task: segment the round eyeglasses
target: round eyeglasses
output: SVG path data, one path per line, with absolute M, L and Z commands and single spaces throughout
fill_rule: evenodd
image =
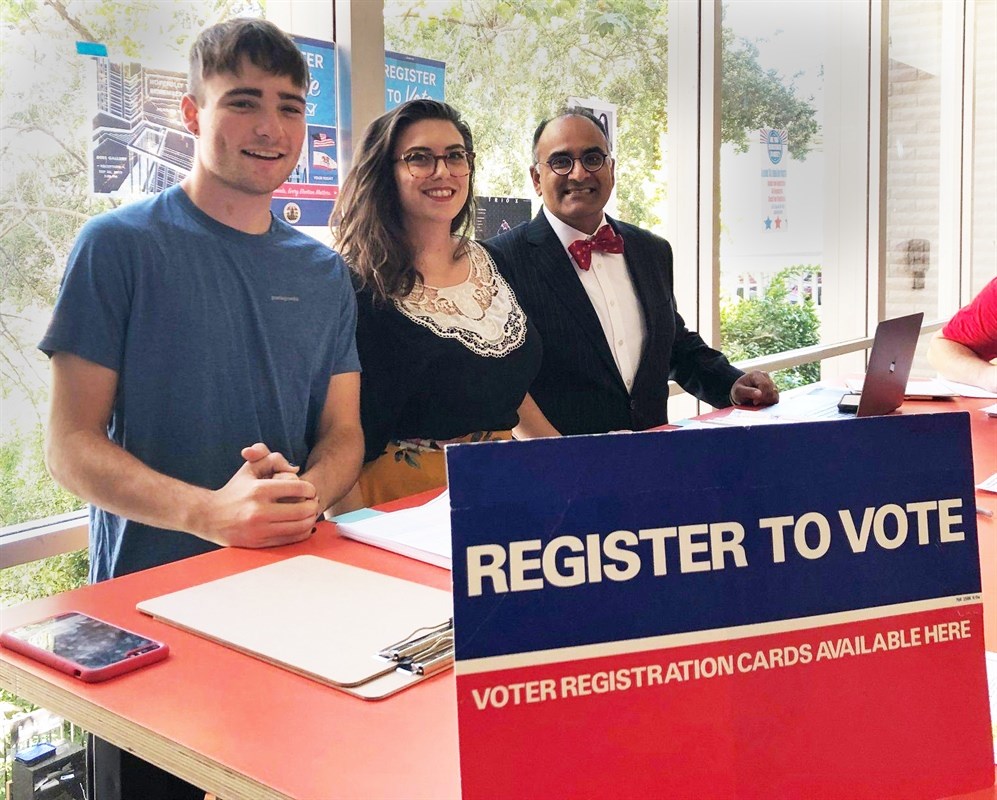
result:
M 442 160 L 451 177 L 463 177 L 469 174 L 473 165 L 474 153 L 470 151 L 460 150 L 453 150 L 441 155 L 435 155 L 425 152 L 414 152 L 406 154 L 395 160 L 405 163 L 410 174 L 417 178 L 424 178 L 432 176 L 436 171 L 438 162 Z
M 609 158 L 609 154 L 599 151 L 589 151 L 580 157 L 574 158 L 567 155 L 557 155 L 544 162 L 554 173 L 562 176 L 567 175 L 572 171 L 575 161 L 580 162 L 583 168 L 590 173 L 598 172 L 604 165 Z

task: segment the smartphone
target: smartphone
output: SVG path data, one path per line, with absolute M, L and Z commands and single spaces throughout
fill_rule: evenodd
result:
M 856 394 L 845 394 L 838 403 L 837 407 L 840 412 L 847 413 L 857 413 L 858 408 L 861 398 L 861 394 L 854 393 Z
M 167 645 L 79 612 L 72 611 L 60 614 L 0 633 L 0 644 L 10 649 L 86 682 L 99 682 L 162 660 L 168 656 L 169 650 Z
M 19 751 L 15 755 L 15 760 L 26 765 L 33 765 L 47 759 L 56 753 L 56 747 L 50 743 L 41 743 Z

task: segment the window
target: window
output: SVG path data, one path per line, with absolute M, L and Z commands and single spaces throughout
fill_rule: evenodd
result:
M 446 63 L 446 101 L 457 108 L 467 120 L 475 138 L 477 195 L 533 199 L 533 210 L 540 210 L 529 176 L 532 136 L 537 123 L 571 101 L 606 116 L 617 161 L 617 188 L 607 212 L 633 223 L 660 230 L 665 212 L 665 152 L 662 139 L 667 129 L 667 73 L 668 48 L 667 5 L 662 2 L 632 3 L 611 14 L 598 4 L 561 4 L 554 9 L 547 0 L 419 3 L 408 0 L 384 1 L 385 45 L 387 50 Z
M 822 1 L 804 4 L 725 2 L 721 27 L 720 260 L 721 348 L 735 359 L 751 358 L 820 343 L 822 313 L 841 302 L 837 290 L 843 270 L 833 251 L 825 252 L 824 242 L 839 236 L 837 220 L 828 201 L 829 184 L 826 173 L 838 163 L 835 151 L 825 148 L 825 137 L 840 137 L 842 118 L 827 113 L 842 78 L 854 69 L 835 58 L 846 34 L 835 24 L 835 4 Z M 814 362 L 777 373 L 776 378 L 782 389 L 819 380 L 820 366 Z M 855 148 L 849 165 L 863 173 L 867 166 L 862 148 Z

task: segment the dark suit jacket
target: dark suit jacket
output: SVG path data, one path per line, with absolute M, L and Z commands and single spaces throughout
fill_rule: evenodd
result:
M 673 292 L 672 251 L 667 241 L 637 227 L 609 219 L 610 224 L 624 239 L 624 256 L 645 318 L 646 336 L 632 392 L 627 391 L 595 311 L 577 275 L 576 268 L 541 210 L 533 220 L 485 243 L 500 255 L 496 260 L 544 342 L 542 367 L 529 392 L 552 424 L 564 435 L 595 433 L 626 429 L 641 430 L 667 423 L 668 378 L 675 380 L 687 391 L 715 407 L 728 407 L 731 385 L 743 373 L 732 366 L 722 354 L 708 346 L 697 333 L 688 330 L 676 308 Z

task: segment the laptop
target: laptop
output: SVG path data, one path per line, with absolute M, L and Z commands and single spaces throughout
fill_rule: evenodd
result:
M 885 415 L 897 409 L 903 401 L 924 314 L 918 313 L 882 321 L 877 327 L 862 390 L 857 407 L 847 412 L 841 410 L 842 393 L 840 389 L 821 387 L 800 396 L 784 400 L 768 409 L 762 409 L 773 416 L 788 420 L 842 419 L 857 416 L 863 417 Z
M 923 319 L 923 312 L 882 321 L 878 324 L 856 415 L 860 417 L 885 415 L 895 410 L 903 403 L 906 388 Z

